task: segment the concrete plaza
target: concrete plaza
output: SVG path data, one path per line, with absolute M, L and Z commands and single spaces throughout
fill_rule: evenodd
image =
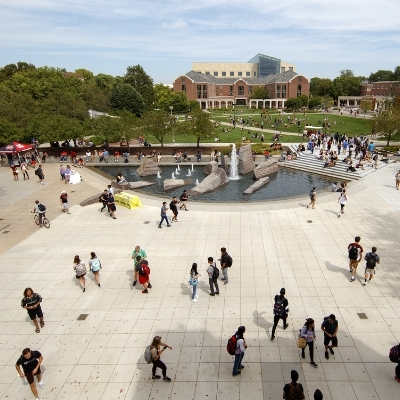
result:
M 190 399 L 244 400 L 281 399 L 284 384 L 290 382 L 290 370 L 297 369 L 308 400 L 317 388 L 321 390 L 326 400 L 385 400 L 398 398 L 400 385 L 393 380 L 395 365 L 388 360 L 389 348 L 400 342 L 400 246 L 400 192 L 395 190 L 395 174 L 399 168 L 396 162 L 348 186 L 349 201 L 342 217 L 338 218 L 338 194 L 326 192 L 317 196 L 316 210 L 306 209 L 308 197 L 263 203 L 235 204 L 188 203 L 188 212 L 180 211 L 179 221 L 169 228 L 157 229 L 162 200 L 140 195 L 144 207 L 132 211 L 119 207 L 116 213 L 117 221 L 99 212 L 99 204 L 81 208 L 80 201 L 103 190 L 109 181 L 87 169 L 80 170 L 84 181 L 77 185 L 66 186 L 59 179 L 57 163 L 44 165 L 47 185 L 39 185 L 31 170 L 31 181 L 14 182 L 9 168 L 0 167 L 0 298 L 0 399 L 34 399 L 29 387 L 17 374 L 14 365 L 24 347 L 42 351 L 44 389 L 38 389 L 42 400 L 63 399 L 141 400 Z M 376 246 L 381 259 L 373 282 L 364 287 L 361 283 L 364 262 L 360 265 L 356 282 L 349 283 L 347 245 L 359 234 L 365 252 Z M 213 298 L 208 295 L 207 256 L 219 257 L 222 245 L 227 248 L 234 261 L 229 273 L 229 285 L 220 285 L 220 295 Z M 143 359 L 144 349 L 156 334 L 171 347 L 162 356 L 172 382 L 151 381 L 151 367 Z M 132 250 L 136 244 L 147 250 L 153 288 L 148 295 L 142 294 L 139 285 L 132 287 Z M 82 293 L 72 269 L 74 255 L 78 254 L 87 262 L 91 251 L 95 251 L 102 263 L 100 289 L 94 283 L 92 274 L 88 272 L 86 293 Z M 240 376 L 232 377 L 233 358 L 226 352 L 226 342 L 239 325 L 245 325 L 248 347 L 243 362 L 245 366 Z M 42 295 L 46 326 L 37 334 L 20 304 L 26 286 Z M 316 370 L 309 365 L 308 349 L 304 361 L 296 345 L 297 333 L 308 316 L 316 320 Z M 270 340 L 273 317 L 273 297 L 284 286 L 290 306 L 289 328 L 283 331 L 280 323 L 274 342 Z M 334 312 L 339 322 L 339 346 L 329 360 L 324 359 L 323 335 L 320 328 L 323 317 Z M 188 282 L 190 265 L 197 261 L 201 273 L 198 304 L 191 304 Z M 50 229 L 36 227 L 30 213 L 37 198 L 47 205 Z M 71 215 L 60 213 L 59 198 L 62 189 L 70 194 Z M 80 314 L 88 314 L 87 320 L 77 320 Z M 181 190 L 177 190 L 165 197 L 167 201 Z M 365 313 L 368 319 L 360 319 L 357 313 Z

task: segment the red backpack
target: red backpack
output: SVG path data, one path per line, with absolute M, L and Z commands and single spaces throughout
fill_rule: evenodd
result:
M 150 274 L 150 269 L 146 260 L 143 260 L 140 265 L 141 269 L 139 271 L 139 275 L 144 276 L 149 276 Z
M 236 350 L 237 346 L 237 339 L 236 335 L 234 335 L 230 337 L 227 344 L 227 352 L 231 355 L 235 355 Z

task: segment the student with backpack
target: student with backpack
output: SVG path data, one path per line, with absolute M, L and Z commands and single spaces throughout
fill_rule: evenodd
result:
M 143 285 L 143 288 L 142 293 L 147 294 L 148 292 L 147 288 L 152 288 L 152 284 L 151 286 L 149 275 L 150 277 L 150 269 L 148 265 L 148 261 L 144 259 L 143 260 L 139 254 L 136 258 L 137 263 L 135 267 L 135 268 L 138 272 L 139 279 L 139 283 Z
M 46 207 L 44 204 L 40 203 L 40 201 L 39 200 L 35 200 L 34 213 L 37 213 L 39 218 L 39 225 L 42 226 L 43 224 L 43 217 L 45 217 Z
M 358 265 L 362 258 L 363 249 L 361 245 L 359 243 L 361 239 L 360 236 L 356 236 L 354 240 L 356 241 L 348 245 L 349 265 L 350 272 L 352 276 L 351 277 L 350 282 L 353 282 L 355 280 L 355 276 Z
M 94 252 L 91 252 L 91 257 L 89 261 L 88 262 L 89 267 L 93 274 L 97 283 L 98 287 L 101 287 L 99 277 L 99 272 L 102 267 L 100 261 Z
M 376 254 L 377 249 L 376 247 L 372 247 L 372 251 L 367 253 L 365 256 L 366 263 L 365 276 L 365 280 L 362 285 L 367 285 L 368 279 L 371 283 L 375 270 L 376 264 L 380 264 L 380 259 L 379 255 Z
M 234 376 L 241 374 L 241 369 L 243 369 L 242 361 L 245 353 L 245 349 L 247 348 L 247 345 L 244 338 L 245 328 L 244 326 L 240 326 L 234 336 L 236 340 L 235 349 L 234 356 L 235 356 L 232 374 Z M 234 344 L 235 340 L 232 341 Z
M 389 356 L 390 361 L 398 364 L 395 369 L 395 374 L 394 378 L 399 384 L 400 382 L 400 344 L 395 346 L 394 346 L 390 349 Z
M 162 353 L 168 348 L 172 350 L 172 347 L 161 341 L 161 336 L 155 336 L 150 346 L 147 347 L 145 351 L 145 359 L 148 363 L 152 362 L 153 365 L 152 370 L 152 379 L 156 380 L 162 378 L 158 375 L 156 375 L 156 369 L 159 368 L 162 370 L 163 380 L 165 382 L 170 382 L 171 380 L 166 374 L 167 369 L 166 365 L 162 362 L 160 358 Z M 162 345 L 164 347 L 161 349 Z M 150 352 L 150 357 L 148 356 Z
M 300 400 L 305 399 L 303 386 L 299 383 L 297 383 L 299 376 L 298 372 L 292 369 L 291 374 L 291 383 L 285 385 L 283 389 L 283 399 L 288 400 Z
M 274 324 L 272 329 L 271 340 L 272 341 L 273 339 L 274 341 L 276 328 L 279 321 L 281 318 L 283 321 L 283 329 L 285 330 L 290 325 L 286 323 L 287 319 L 287 315 L 289 311 L 289 306 L 288 301 L 285 297 L 285 288 L 281 288 L 280 293 L 280 295 L 276 295 L 274 299 L 274 306 L 273 310 L 274 314 Z
M 223 275 L 222 281 L 223 280 L 224 281 L 224 285 L 228 284 L 229 280 L 228 275 L 228 270 L 232 265 L 232 259 L 230 255 L 227 252 L 225 247 L 221 247 L 221 258 L 217 261 L 220 261 L 221 268 Z
M 210 296 L 220 295 L 219 294 L 219 288 L 218 284 L 219 270 L 214 262 L 213 257 L 208 257 L 208 265 L 207 272 L 209 276 Z M 215 292 L 214 289 L 214 285 L 215 287 Z

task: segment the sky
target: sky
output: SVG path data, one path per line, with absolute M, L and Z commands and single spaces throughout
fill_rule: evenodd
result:
M 97 74 L 124 75 L 128 66 L 140 64 L 156 83 L 171 84 L 177 77 L 191 70 L 191 62 L 246 62 L 259 52 L 296 64 L 297 72 L 307 77 L 335 78 L 344 69 L 350 69 L 357 75 L 366 76 L 380 69 L 394 70 L 400 63 L 400 8 L 395 0 L 317 0 L 288 0 L 284 1 L 258 0 L 239 1 L 235 0 L 145 0 L 0 0 L 0 66 L 23 61 L 39 66 L 59 67 L 71 71 L 83 67 Z

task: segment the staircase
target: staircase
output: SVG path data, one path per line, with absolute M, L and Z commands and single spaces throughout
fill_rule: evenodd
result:
M 359 180 L 372 173 L 378 169 L 374 168 L 374 162 L 370 163 L 364 162 L 364 170 L 357 168 L 355 172 L 347 171 L 348 164 L 343 162 L 344 156 L 340 155 L 334 167 L 328 168 L 324 168 L 325 161 L 321 160 L 316 157 L 319 153 L 319 149 L 314 151 L 314 154 L 310 154 L 310 150 L 299 154 L 297 160 L 288 160 L 283 162 L 279 162 L 278 165 L 282 167 L 294 169 L 316 174 L 343 181 Z M 383 168 L 389 164 L 379 161 L 378 168 L 379 169 Z M 288 147 L 295 152 L 297 151 L 297 145 L 292 145 Z M 353 167 L 357 163 L 355 159 L 353 159 Z M 389 159 L 389 163 L 394 162 Z

